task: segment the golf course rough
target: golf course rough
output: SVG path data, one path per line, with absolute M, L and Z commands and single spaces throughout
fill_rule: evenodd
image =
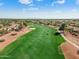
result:
M 53 29 L 43 25 L 34 25 L 34 26 L 36 29 L 32 31 L 31 32 L 24 35 L 20 37 L 14 42 L 6 47 L 1 53 L 0 51 L 0 59 L 65 59 L 63 53 L 61 54 L 59 53 L 58 48 L 60 45 L 60 44 L 64 42 L 64 39 L 59 35 L 55 36 L 57 35 L 54 35 L 56 31 L 56 30 Z

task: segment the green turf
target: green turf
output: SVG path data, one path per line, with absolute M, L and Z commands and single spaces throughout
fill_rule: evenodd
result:
M 57 36 L 53 34 L 57 31 L 46 26 L 40 25 L 36 25 L 32 27 L 36 27 L 36 29 L 31 32 L 20 37 L 14 42 L 8 46 L 1 52 L 0 53 L 0 59 L 64 59 L 64 55 L 62 53 L 61 55 L 58 49 L 58 47 L 63 41 L 64 43 L 64 39 L 60 36 L 61 35 Z

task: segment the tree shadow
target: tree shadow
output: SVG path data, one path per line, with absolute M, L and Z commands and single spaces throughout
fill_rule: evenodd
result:
M 60 32 L 55 32 L 54 35 L 56 36 L 60 35 Z

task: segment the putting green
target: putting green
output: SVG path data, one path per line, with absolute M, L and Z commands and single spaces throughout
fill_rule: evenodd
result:
M 58 49 L 58 47 L 63 41 L 64 43 L 64 39 L 59 35 L 55 36 L 57 35 L 54 35 L 56 31 L 56 30 L 53 29 L 43 25 L 34 25 L 34 26 L 36 29 L 31 32 L 20 37 L 14 42 L 8 46 L 1 52 L 0 53 L 0 59 L 64 59 L 64 56 L 61 51 L 61 55 Z

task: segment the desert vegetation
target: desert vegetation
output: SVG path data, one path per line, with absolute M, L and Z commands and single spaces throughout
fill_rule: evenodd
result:
M 4 35 L 11 32 L 12 31 L 18 31 L 27 26 L 27 22 L 26 24 L 25 21 L 19 20 L 20 21 L 16 20 L 0 20 L 0 36 Z
M 3 20 L 0 20 L 0 37 L 4 37 L 3 36 L 8 34 L 11 33 L 10 36 L 11 37 L 15 37 L 17 35 L 17 31 L 19 33 L 21 30 L 27 27 L 33 29 L 32 31 L 19 37 L 13 42 L 7 46 L 1 51 L 0 52 L 0 56 L 3 56 L 1 57 L 0 58 L 1 59 L 23 59 L 21 58 L 26 59 L 65 59 L 64 55 L 61 48 L 61 44 L 65 42 L 64 38 L 61 36 L 61 32 L 59 32 L 56 30 L 63 31 L 64 33 L 64 34 L 68 32 L 69 33 L 73 35 L 73 36 L 78 37 L 79 33 L 78 30 L 79 28 L 78 23 L 79 21 L 77 20 L 70 20 L 56 19 L 58 20 L 54 19 L 7 19 L 9 20 L 5 19 L 1 19 Z M 4 39 L 0 39 L 0 43 L 2 43 L 6 40 Z M 79 52 L 77 49 L 76 53 L 78 54 Z M 77 30 L 75 29 L 76 27 L 77 29 Z M 77 36 L 76 35 L 77 33 Z

